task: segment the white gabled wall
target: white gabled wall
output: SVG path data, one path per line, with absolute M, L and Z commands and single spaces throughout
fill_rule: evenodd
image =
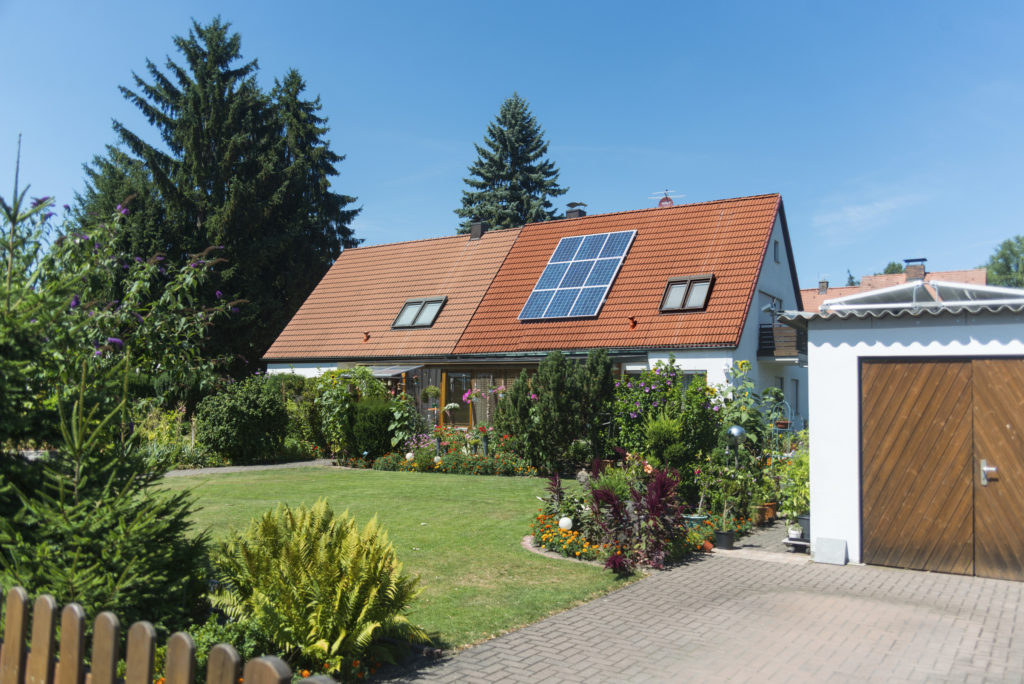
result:
M 781 216 L 777 215 L 767 247 L 764 260 L 748 315 L 735 356 L 737 360 L 749 360 L 752 365 L 751 377 L 754 381 L 759 392 L 776 384 L 776 378 L 783 377 L 785 397 L 795 415 L 803 419 L 808 418 L 808 375 L 806 367 L 757 360 L 759 325 L 770 321 L 769 317 L 760 310 L 770 295 L 781 302 L 780 311 L 789 311 L 798 309 L 795 291 L 799 289 L 798 283 L 794 283 L 782 229 Z M 794 402 L 794 379 L 799 384 Z M 778 243 L 778 262 L 775 258 L 775 247 Z M 797 420 L 797 427 L 802 427 L 803 420 Z
M 648 368 L 653 369 L 658 362 L 668 363 L 670 356 L 674 357 L 676 366 L 685 371 L 706 373 L 708 385 L 723 384 L 726 380 L 726 372 L 732 365 L 734 358 L 730 350 L 681 350 L 651 351 L 648 355 Z
M 812 528 L 813 532 L 812 551 L 818 538 L 845 540 L 850 562 L 861 563 L 860 458 L 860 405 L 859 360 L 863 358 L 930 357 L 1024 356 L 1024 315 L 1006 314 L 965 315 L 921 318 L 811 320 L 809 337 L 810 399 L 814 418 L 810 436 L 810 479 Z

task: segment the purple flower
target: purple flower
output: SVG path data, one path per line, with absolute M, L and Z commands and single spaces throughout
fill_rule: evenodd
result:
M 714 406 L 713 409 L 714 412 L 718 412 L 720 407 L 718 406 Z
M 70 211 L 70 207 L 68 204 L 64 204 L 62 208 L 66 211 Z
M 199 268 L 204 262 L 200 260 L 201 261 L 197 261 L 190 263 L 190 267 L 195 268 Z
M 127 208 L 127 207 L 124 206 L 120 204 L 119 203 L 116 207 L 116 211 L 122 215 L 127 216 L 129 212 Z
M 144 319 L 140 314 L 136 313 L 134 313 L 135 318 L 137 319 L 139 323 L 144 323 Z
M 140 256 L 136 256 L 134 260 L 138 263 L 142 263 L 143 261 Z
M 651 389 L 650 387 L 646 387 L 645 390 L 646 393 L 650 393 Z
M 655 374 L 660 375 L 660 368 L 656 368 L 655 370 Z
M 123 342 L 120 338 L 114 337 L 107 337 L 107 343 L 121 347 L 123 346 Z
M 641 406 L 641 403 L 639 401 L 635 401 L 637 402 L 634 402 L 637 407 Z
M 237 313 L 239 312 L 239 308 L 237 306 L 234 306 L 230 307 L 230 312 L 233 313 Z
M 631 382 L 626 384 L 628 389 L 632 389 L 632 383 Z
M 637 416 L 637 414 L 633 412 L 631 412 L 629 413 L 630 417 L 635 419 Z
M 222 291 L 218 290 L 215 292 L 215 296 L 218 300 L 222 298 L 224 296 L 223 295 Z
M 533 393 L 530 394 L 530 399 L 534 401 L 538 400 L 539 398 L 537 394 Z
M 99 357 L 103 356 L 102 355 L 102 351 L 97 349 L 94 353 L 94 356 Z
M 55 212 L 47 212 L 43 214 L 43 220 L 47 220 L 52 217 L 56 215 Z
M 40 198 L 33 198 L 31 206 L 34 208 L 38 207 L 51 199 L 48 195 Z
M 73 309 L 79 306 L 80 302 L 80 298 L 76 293 L 72 298 L 70 304 L 70 308 Z

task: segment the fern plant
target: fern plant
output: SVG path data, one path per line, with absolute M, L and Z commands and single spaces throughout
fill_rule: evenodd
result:
M 404 613 L 418 593 L 418 579 L 403 574 L 392 545 L 375 517 L 360 532 L 347 511 L 337 516 L 323 498 L 307 509 L 304 505 L 293 510 L 284 504 L 251 521 L 244 534 L 236 531 L 219 548 L 213 560 L 223 585 L 212 597 L 212 602 L 233 618 L 254 623 L 286 659 L 297 665 L 308 665 L 320 670 L 326 664 L 331 671 L 346 675 L 355 661 L 371 659 L 392 662 L 404 646 L 430 642 L 424 630 L 411 624 Z

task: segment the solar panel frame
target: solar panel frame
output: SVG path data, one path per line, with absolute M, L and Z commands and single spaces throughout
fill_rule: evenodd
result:
M 561 239 L 518 316 L 522 321 L 591 317 L 598 314 L 636 236 L 636 230 L 565 237 Z

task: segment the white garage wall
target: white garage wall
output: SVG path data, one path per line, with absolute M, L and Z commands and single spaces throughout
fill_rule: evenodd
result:
M 316 377 L 328 371 L 337 369 L 337 363 L 301 363 L 283 364 L 267 363 L 267 375 L 275 374 L 290 373 L 307 377 Z
M 1006 312 L 1002 314 L 954 315 L 876 319 L 811 320 L 809 338 L 809 401 L 814 418 L 810 434 L 810 467 L 812 554 L 819 538 L 840 539 L 846 542 L 850 562 L 861 563 L 860 491 L 859 358 L 1024 356 L 1024 315 Z

